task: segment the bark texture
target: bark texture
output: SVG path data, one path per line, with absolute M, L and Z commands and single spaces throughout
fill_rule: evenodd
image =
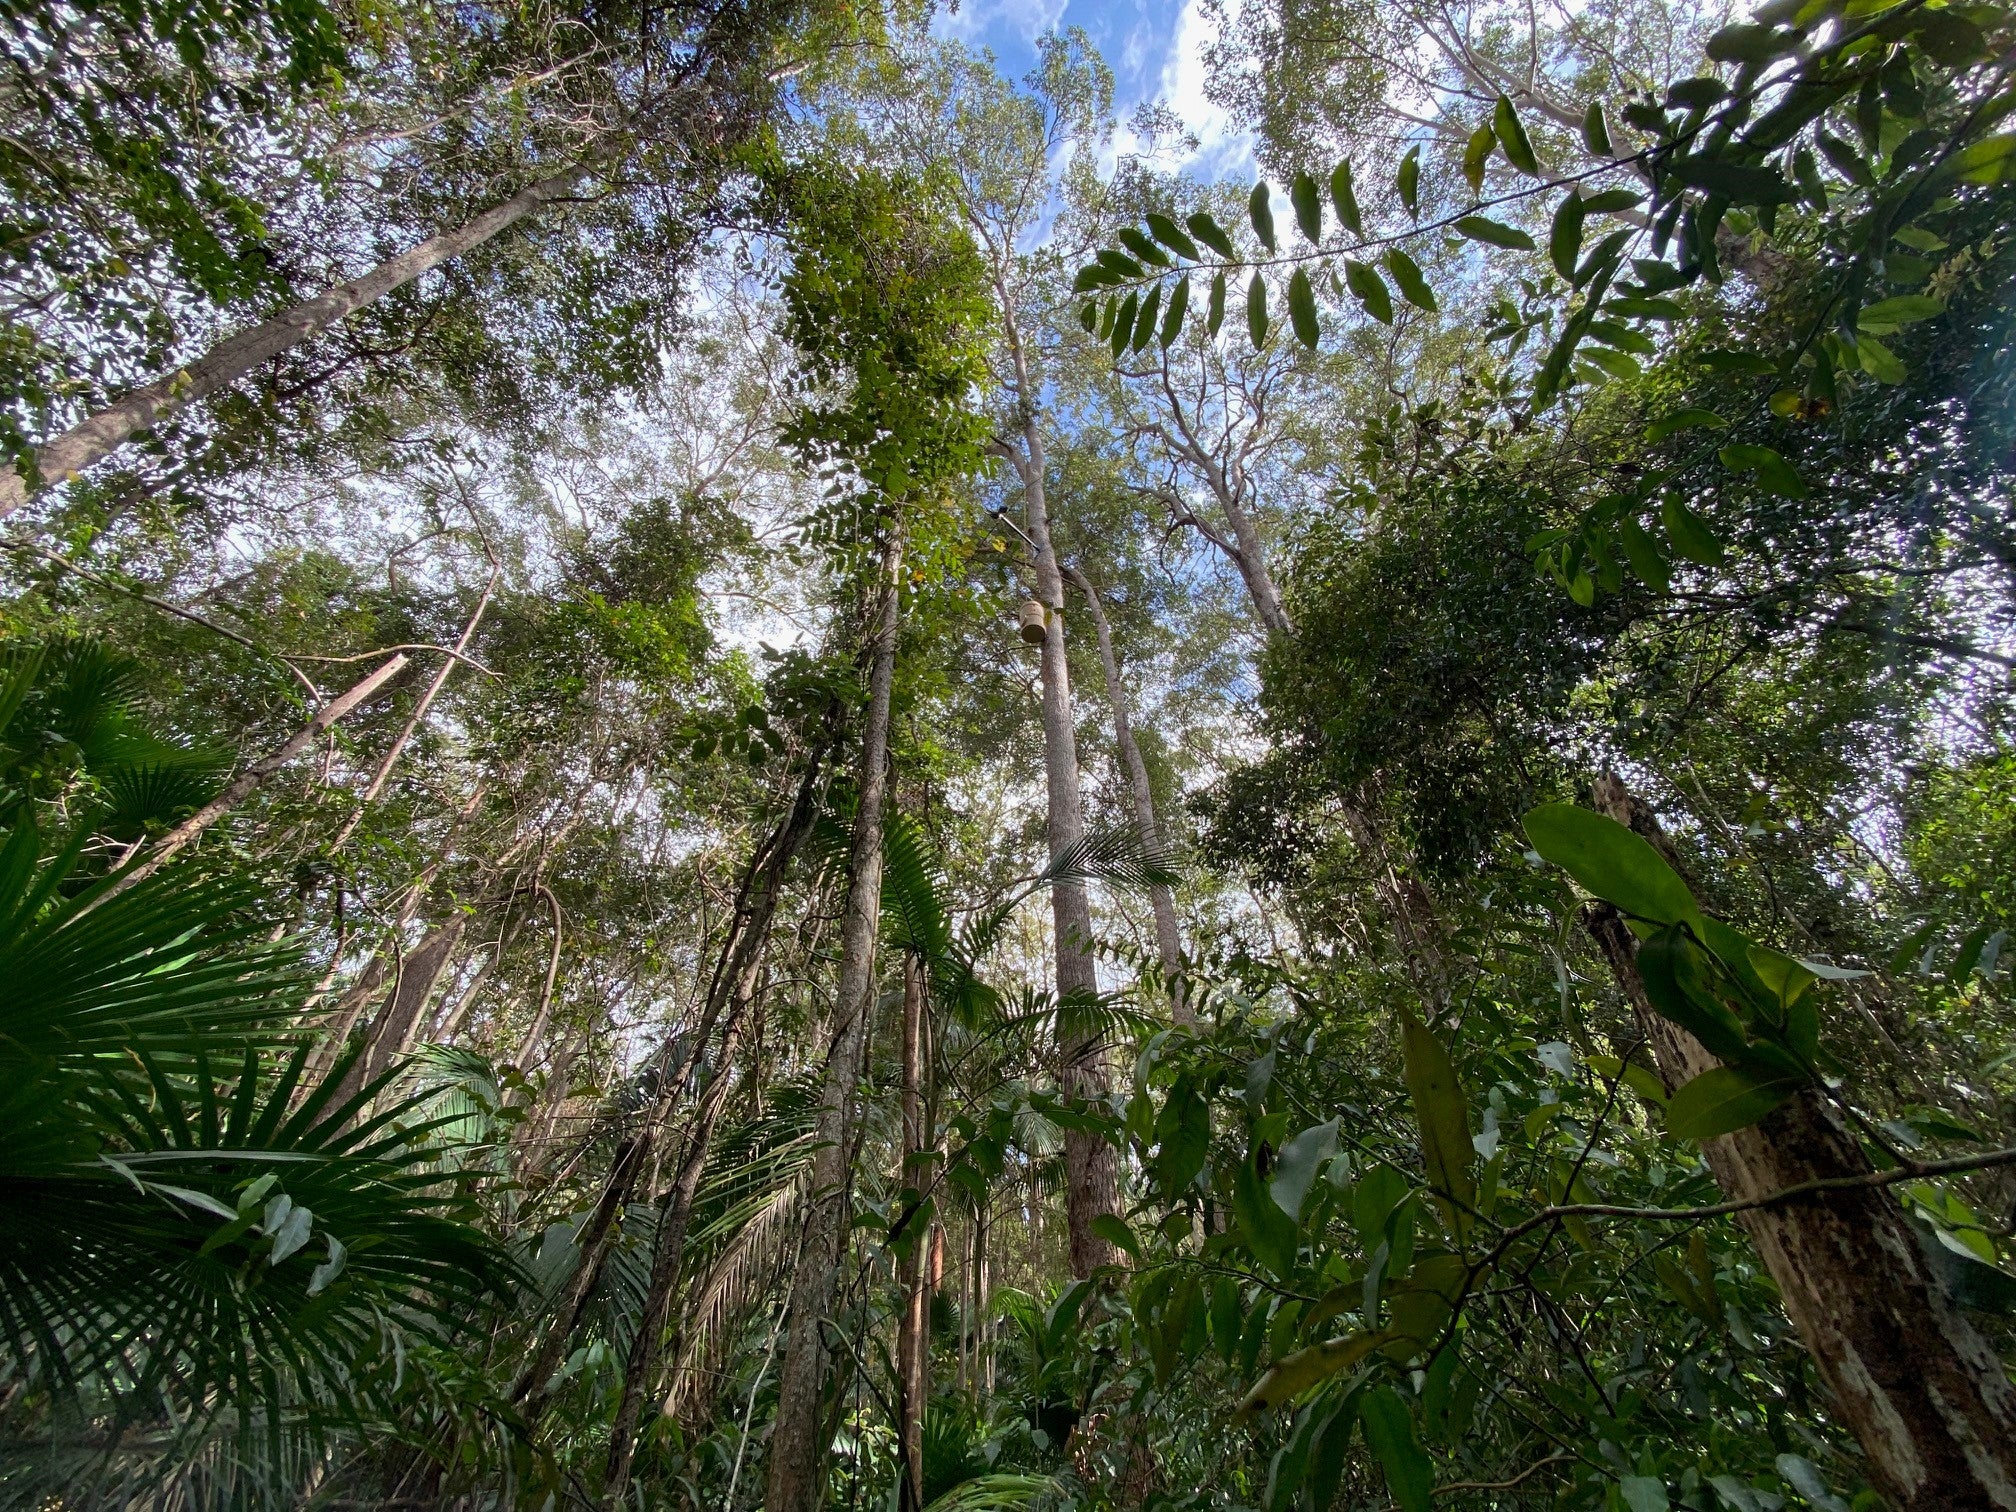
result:
M 2016 1393 L 1996 1356 L 1932 1275 L 1902 1208 L 1880 1188 L 1830 1191 L 1738 1215 L 1781 1293 L 1784 1306 L 1833 1399 L 1833 1410 L 1861 1443 L 1874 1485 L 1893 1512 L 1953 1512 L 2016 1508 Z M 1757 1199 L 1815 1179 L 1863 1174 L 1871 1169 L 1865 1153 L 1832 1105 L 1818 1093 L 1803 1093 L 1751 1127 L 1703 1143 L 1704 1156 L 1727 1198 Z M 1719 1064 L 1693 1036 L 1655 1012 L 1638 971 L 1636 940 L 1615 908 L 1590 906 L 1584 922 L 1617 977 L 1669 1090 Z M 1672 860 L 1672 850 L 1649 808 L 1612 775 L 1596 784 L 1597 807 L 1640 833 Z
M 883 812 L 888 754 L 889 715 L 898 625 L 900 551 L 893 540 L 885 552 L 874 622 L 869 699 L 857 772 L 857 808 L 851 841 L 837 990 L 830 1035 L 803 1243 L 791 1283 L 787 1339 L 781 1368 L 764 1505 L 767 1512 L 814 1512 L 822 1504 L 824 1472 L 828 1449 L 822 1400 L 831 1362 L 823 1332 L 832 1304 L 847 1228 L 853 1102 L 862 1067 L 875 991 L 875 954 L 880 922 Z

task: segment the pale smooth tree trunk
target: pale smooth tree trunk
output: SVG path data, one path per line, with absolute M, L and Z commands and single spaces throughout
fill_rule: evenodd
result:
M 1146 856 L 1158 859 L 1163 855 L 1163 843 L 1155 812 L 1150 779 L 1135 736 L 1109 624 L 1101 599 L 1089 577 L 1075 566 L 1067 570 L 1092 613 L 1117 749 L 1128 780 L 1137 831 Z M 1175 1022 L 1186 1024 L 1195 1022 L 1183 991 L 1181 935 L 1171 887 L 1157 882 L 1148 889 L 1157 935 L 1158 955 Z
M 1995 1354 L 1931 1272 L 1903 1210 L 1884 1189 L 1847 1187 L 1739 1213 L 1831 1398 L 1830 1412 L 1857 1437 L 1872 1481 L 1891 1512 L 1970 1512 L 2016 1508 L 2016 1391 Z M 1729 1200 L 1755 1200 L 1813 1180 L 1864 1175 L 1872 1170 L 1864 1151 L 1833 1105 L 1817 1091 L 1797 1095 L 1756 1125 L 1702 1143 L 1706 1161 Z M 1637 941 L 1615 908 L 1590 905 L 1584 920 L 1620 983 L 1669 1091 L 1718 1064 L 1697 1039 L 1653 1009 L 1637 967 Z M 1632 828 L 1672 859 L 1671 847 L 1648 807 L 1608 774 L 1595 784 L 1597 807 Z
M 1010 453 L 1024 490 L 1027 533 L 1035 549 L 1036 591 L 1046 610 L 1045 638 L 1041 650 L 1041 684 L 1047 802 L 1047 840 L 1053 861 L 1081 843 L 1085 833 L 1065 635 L 1063 581 L 1050 533 L 1045 486 L 1046 455 L 1034 408 L 1025 408 L 1021 448 Z M 1074 1098 L 1099 1099 L 1109 1092 L 1109 1074 L 1101 1034 L 1074 1022 L 1098 995 L 1088 892 L 1080 881 L 1060 879 L 1051 889 L 1063 1089 Z M 1066 1201 L 1071 1274 L 1084 1278 L 1116 1258 L 1113 1246 L 1091 1230 L 1094 1218 L 1118 1211 L 1117 1176 L 1114 1149 L 1099 1135 L 1076 1129 L 1065 1131 Z M 1031 392 L 1019 341 L 1011 341 L 1020 393 Z
M 43 486 L 69 480 L 159 422 L 242 379 L 251 372 L 431 270 L 484 243 L 544 206 L 569 195 L 593 165 L 585 162 L 534 183 L 456 229 L 440 233 L 391 258 L 356 279 L 333 286 L 246 331 L 225 338 L 188 366 L 127 394 L 36 449 L 36 464 Z M 0 467 L 0 519 L 19 509 L 31 495 L 28 481 L 16 467 Z
M 765 1496 L 765 1512 L 815 1512 L 821 1503 L 827 1454 L 822 1403 L 830 1362 L 823 1331 L 831 1308 L 848 1225 L 849 1194 L 848 1163 L 853 1127 L 851 1111 L 861 1072 L 875 992 L 875 957 L 881 906 L 883 808 L 887 778 L 889 714 L 899 619 L 900 548 L 893 533 L 884 555 L 873 620 L 870 690 L 856 780 L 858 803 L 851 841 L 839 971 L 831 1029 L 803 1243 L 791 1283 L 787 1340 L 781 1369 Z

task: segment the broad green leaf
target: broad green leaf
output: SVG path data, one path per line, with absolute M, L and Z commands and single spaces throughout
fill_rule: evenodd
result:
M 1552 220 L 1549 244 L 1549 256 L 1555 268 L 1564 279 L 1573 279 L 1581 251 L 1586 205 L 1578 193 L 1572 190 L 1563 197 Z
M 1619 1493 L 1629 1512 L 1669 1512 L 1670 1502 L 1665 1484 L 1656 1478 L 1647 1476 L 1626 1476 L 1619 1481 Z
M 1904 383 L 1908 377 L 1908 371 L 1902 361 L 1874 336 L 1866 333 L 1859 335 L 1856 345 L 1856 355 L 1863 370 L 1882 383 L 1894 385 Z
M 1187 1074 L 1179 1075 L 1158 1113 L 1154 1131 L 1158 1146 L 1153 1168 L 1169 1199 L 1189 1188 L 1206 1163 L 1211 1132 L 1209 1103 L 1198 1092 Z
M 1529 138 L 1510 99 L 1502 94 L 1495 103 L 1492 123 L 1495 135 L 1508 160 L 1516 168 L 1529 175 L 1538 176 L 1541 170 Z
M 1410 1188 L 1406 1177 L 1391 1165 L 1381 1164 L 1365 1172 L 1355 1187 L 1353 1195 L 1353 1219 L 1362 1243 L 1368 1252 L 1377 1246 L 1378 1238 L 1395 1209 L 1407 1198 Z
M 1401 1364 L 1435 1347 L 1447 1331 L 1458 1301 L 1463 1296 L 1469 1276 L 1469 1264 L 1458 1254 L 1444 1252 L 1425 1255 L 1415 1260 L 1396 1284 L 1389 1300 L 1390 1331 L 1395 1337 L 1385 1349 L 1389 1356 Z
M 1708 566 L 1720 565 L 1727 555 L 1722 543 L 1705 521 L 1680 498 L 1669 495 L 1661 504 L 1661 520 L 1676 553 L 1689 560 Z
M 1711 35 L 1704 47 L 1705 54 L 1715 61 L 1727 63 L 1764 63 L 1796 48 L 1800 40 L 1798 31 L 1751 22 L 1730 24 Z
M 1847 1504 L 1831 1492 L 1815 1467 L 1805 1459 L 1792 1453 L 1782 1453 L 1776 1456 L 1775 1464 L 1780 1474 L 1801 1497 L 1820 1512 L 1848 1512 Z
M 1109 281 L 1117 282 L 1141 278 L 1145 273 L 1145 269 L 1133 259 L 1113 249 L 1104 249 L 1097 256 L 1097 263 L 1107 269 L 1113 276 Z
M 1255 1169 L 1254 1158 L 1251 1154 L 1239 1164 L 1234 1174 L 1234 1212 L 1253 1255 L 1279 1277 L 1287 1277 L 1295 1269 L 1298 1247 L 1298 1232 L 1296 1222 L 1286 1215 L 1265 1188 Z
M 2016 133 L 2005 133 L 1970 144 L 1943 161 L 1933 176 L 1936 180 L 1953 179 L 1974 185 L 1991 185 L 1999 182 L 2016 168 Z
M 1080 269 L 1073 281 L 1073 292 L 1081 293 L 1102 287 L 1113 280 L 1109 270 L 1095 262 Z
M 1382 1330 L 1332 1340 L 1298 1351 L 1277 1361 L 1244 1397 L 1237 1412 L 1242 1419 L 1276 1409 L 1316 1385 L 1354 1367 L 1391 1340 L 1390 1331 Z
M 1347 286 L 1369 314 L 1382 323 L 1391 324 L 1394 312 L 1390 294 L 1376 269 L 1370 265 L 1347 258 L 1344 263 Z
M 1366 1440 L 1381 1464 L 1390 1491 L 1401 1512 L 1433 1512 L 1433 1466 L 1416 1435 L 1413 1418 L 1404 1400 L 1390 1388 L 1382 1387 L 1368 1393 L 1359 1409 Z
M 1246 302 L 1246 313 L 1249 335 L 1256 349 L 1263 347 L 1267 338 L 1269 327 L 1266 287 L 1262 275 L 1256 270 L 1250 280 Z
M 1670 589 L 1671 569 L 1653 538 L 1635 515 L 1626 515 L 1620 522 L 1620 539 L 1624 555 L 1634 571 L 1647 586 L 1662 594 Z
M 1563 868 L 1592 895 L 1610 902 L 1629 914 L 1661 925 L 1697 919 L 1700 911 L 1684 882 L 1645 839 L 1610 818 L 1572 804 L 1552 802 L 1527 813 L 1522 825 L 1535 850 L 1545 859 Z
M 1454 221 L 1454 229 L 1461 235 L 1471 240 L 1507 249 L 1532 251 L 1536 244 L 1527 233 L 1483 216 L 1469 215 Z
M 1787 1077 L 1760 1074 L 1738 1066 L 1719 1066 L 1697 1076 L 1674 1092 L 1667 1110 L 1667 1130 L 1679 1139 L 1698 1140 L 1712 1138 L 1752 1126 L 1801 1090 L 1801 1082 Z
M 1210 290 L 1207 311 L 1207 334 L 1215 338 L 1222 325 L 1226 306 L 1227 274 L 1221 270 L 1214 275 Z
M 1728 420 L 1712 411 L 1695 406 L 1676 411 L 1649 424 L 1646 431 L 1647 439 L 1655 442 L 1662 441 L 1679 432 L 1696 428 L 1726 428 Z
M 1185 319 L 1190 291 L 1190 279 L 1186 276 L 1176 283 L 1172 291 L 1166 312 L 1163 317 L 1159 337 L 1160 346 L 1166 350 L 1180 333 Z
M 1280 1148 L 1269 1190 L 1274 1200 L 1291 1218 L 1300 1220 L 1303 1204 L 1320 1168 L 1336 1153 L 1340 1120 L 1333 1120 L 1303 1130 Z
M 1418 308 L 1431 313 L 1438 309 L 1437 301 L 1418 264 L 1404 251 L 1397 246 L 1387 249 L 1384 260 L 1404 298 Z
M 1402 1027 L 1404 1070 L 1415 1111 L 1430 1188 L 1441 1197 L 1451 1227 L 1460 1238 L 1467 1235 L 1475 1202 L 1475 1188 L 1468 1168 L 1475 1153 L 1471 1140 L 1466 1104 L 1451 1060 L 1437 1036 L 1410 1012 L 1404 1017 Z
M 1605 312 L 1635 318 L 1669 321 L 1681 318 L 1685 312 L 1682 306 L 1669 299 L 1652 297 L 1621 296 L 1610 299 L 1603 307 Z
M 1350 162 L 1346 160 L 1339 163 L 1333 171 L 1330 182 L 1332 202 L 1341 224 L 1354 236 L 1362 238 L 1364 233 L 1360 211 L 1355 196 Z
M 1097 301 L 1089 301 L 1080 308 L 1079 323 L 1088 334 L 1096 334 L 1100 318 L 1100 307 Z
M 1149 290 L 1139 309 L 1131 342 L 1131 349 L 1137 353 L 1143 350 L 1155 336 L 1162 292 L 1162 286 L 1157 284 Z
M 1226 259 L 1234 259 L 1236 255 L 1231 239 L 1208 212 L 1199 212 L 1189 215 L 1185 223 L 1196 239 Z
M 1322 217 L 1321 194 L 1316 181 L 1305 171 L 1298 170 L 1291 183 L 1290 197 L 1299 228 L 1307 241 L 1315 245 L 1322 240 Z
M 1773 375 L 1779 371 L 1779 364 L 1758 354 L 1729 350 L 1711 350 L 1701 354 L 1703 364 L 1714 370 L 1757 376 Z
M 1480 193 L 1491 153 L 1497 142 L 1492 126 L 1487 123 L 1477 128 L 1468 139 L 1462 161 L 1462 170 L 1473 195 Z
M 1115 318 L 1110 341 L 1112 355 L 1117 360 L 1126 349 L 1131 338 L 1136 315 L 1139 307 L 1138 293 L 1130 292 L 1123 301 Z
M 1627 379 L 1637 377 L 1642 369 L 1637 360 L 1626 353 L 1599 347 L 1586 347 L 1581 354 L 1582 358 L 1613 377 Z
M 1736 472 L 1754 472 L 1759 483 L 1769 491 L 1791 499 L 1803 499 L 1810 496 L 1810 488 L 1776 450 L 1756 445 L 1740 444 L 1723 448 L 1717 453 L 1724 466 Z
M 1270 252 L 1276 251 L 1277 242 L 1269 188 L 1264 180 L 1255 184 L 1248 201 L 1249 219 L 1256 235 L 1265 249 Z
M 1614 188 L 1583 197 L 1586 214 L 1613 214 L 1634 208 L 1643 202 L 1644 195 L 1628 189 Z
M 1201 254 L 1195 242 L 1169 217 L 1158 212 L 1149 212 L 1145 219 L 1151 233 L 1165 246 L 1193 262 L 1201 260 Z
M 1320 337 L 1320 328 L 1315 298 L 1306 271 L 1298 266 L 1291 276 L 1287 296 L 1291 325 L 1298 339 L 1311 350 L 1317 349 Z
M 1600 157 L 1609 157 L 1613 155 L 1611 139 L 1607 127 L 1603 105 L 1600 100 L 1592 100 L 1585 113 L 1582 129 L 1584 144 L 1591 153 Z
M 1716 992 L 1706 954 L 1680 926 L 1674 925 L 1654 933 L 1638 948 L 1637 963 L 1646 993 L 1654 1008 L 1664 1017 L 1692 1033 L 1711 1053 L 1730 1061 L 1745 1056 L 1747 1048 L 1741 1024 Z
M 1161 267 L 1171 266 L 1169 255 L 1144 233 L 1132 227 L 1125 227 L 1118 232 L 1118 238 L 1143 264 Z
M 1420 163 L 1420 148 L 1418 144 L 1408 150 L 1396 171 L 1396 189 L 1403 204 L 1411 215 L 1418 215 Z
M 1139 1241 L 1128 1224 L 1118 1216 L 1109 1213 L 1095 1215 L 1090 1224 L 1092 1232 L 1137 1261 L 1141 1258 L 1141 1249 Z
M 1796 197 L 1792 187 L 1774 168 L 1736 164 L 1711 156 L 1689 156 L 1671 165 L 1670 172 L 1682 184 L 1725 198 L 1733 205 L 1770 205 L 1787 203 Z

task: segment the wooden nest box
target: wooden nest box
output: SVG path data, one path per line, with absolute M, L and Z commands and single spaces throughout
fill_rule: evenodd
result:
M 1038 601 L 1032 599 L 1022 602 L 1019 611 L 1019 632 L 1021 640 L 1031 645 L 1040 645 L 1045 641 L 1047 616 L 1045 606 Z

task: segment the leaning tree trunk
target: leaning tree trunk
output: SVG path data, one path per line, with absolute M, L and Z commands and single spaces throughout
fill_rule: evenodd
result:
M 684 1089 L 717 1022 L 726 1020 L 726 1033 L 733 1034 L 756 995 L 763 958 L 785 877 L 817 817 L 817 792 L 827 746 L 811 751 L 791 811 L 756 850 L 743 874 L 734 911 L 685 1057 L 664 1067 L 659 1089 L 636 1134 L 618 1151 L 597 1203 L 576 1237 L 576 1265 L 560 1302 L 558 1320 L 547 1332 L 512 1390 L 529 1425 L 536 1425 L 548 1403 L 547 1388 L 596 1289 L 617 1236 L 617 1224 L 640 1174 L 650 1166 L 663 1120 Z M 671 1233 L 662 1214 L 658 1245 L 654 1247 L 652 1296 L 659 1294 L 658 1275 L 664 1270 L 666 1295 L 683 1261 L 684 1228 L 669 1266 L 661 1263 Z M 640 1377 L 650 1374 L 656 1353 L 644 1360 Z M 654 1331 L 644 1331 L 637 1337 L 640 1346 Z M 676 1203 L 676 1185 L 665 1206 Z M 630 1391 L 626 1365 L 626 1402 Z M 630 1411 L 633 1428 L 638 1412 Z
M 893 535 L 885 551 L 874 624 L 870 691 L 856 781 L 858 801 L 850 848 L 848 892 L 843 915 L 840 965 L 803 1242 L 791 1284 L 788 1330 L 771 1441 L 765 1512 L 813 1512 L 820 1505 L 826 1453 L 822 1400 L 830 1364 L 823 1329 L 831 1307 L 848 1224 L 848 1157 L 852 1128 L 851 1107 L 861 1072 L 874 997 L 876 948 L 881 902 L 883 809 L 888 755 L 889 715 L 899 617 L 900 546 Z
M 1100 597 L 1087 575 L 1075 567 L 1068 570 L 1092 612 L 1117 748 L 1128 776 L 1138 835 L 1145 852 L 1150 858 L 1160 858 L 1163 848 L 1149 776 L 1134 733 L 1110 628 Z M 1159 882 L 1150 886 L 1149 895 L 1156 926 L 1158 955 L 1175 1022 L 1186 1024 L 1195 1022 L 1183 991 L 1181 936 L 1171 887 Z
M 1046 462 L 1040 429 L 1032 412 L 1023 427 L 1023 450 L 1013 456 L 1025 494 L 1028 532 L 1036 552 L 1037 595 L 1047 611 L 1041 656 L 1042 713 L 1047 797 L 1047 840 L 1053 861 L 1081 843 L 1084 827 L 1065 634 L 1062 576 L 1051 540 L 1044 483 Z M 1110 1086 L 1102 1035 L 1087 1021 L 1098 990 L 1092 947 L 1093 931 L 1088 895 L 1081 881 L 1059 880 L 1051 887 L 1056 977 L 1064 1091 L 1074 1099 L 1104 1098 Z M 1095 1218 L 1118 1211 L 1117 1178 L 1113 1147 L 1097 1134 L 1074 1128 L 1064 1134 L 1070 1267 L 1074 1276 L 1085 1277 L 1115 1258 L 1114 1248 L 1091 1229 Z
M 1872 1482 L 1892 1512 L 1952 1512 L 2016 1508 L 2016 1393 L 1994 1352 L 1950 1300 L 1927 1264 L 1901 1208 L 1884 1190 L 1867 1187 L 1835 1189 L 1742 1212 L 1737 1216 L 1756 1246 L 1832 1400 L 1832 1411 L 1862 1444 Z M 1819 1092 L 1806 1092 L 1783 1105 L 1757 1125 L 1702 1143 L 1707 1164 L 1730 1200 L 1756 1200 L 1814 1180 L 1867 1175 L 1870 1162 L 1835 1108 Z M 1636 940 L 1614 907 L 1591 904 L 1584 920 L 1624 991 L 1669 1091 L 1719 1064 L 1692 1035 L 1655 1012 L 1638 971 Z M 1596 783 L 1596 805 L 1674 858 L 1654 815 L 1613 775 Z
M 188 366 L 131 392 L 37 449 L 36 466 L 41 485 L 68 480 L 171 415 L 233 384 L 256 369 L 431 270 L 484 243 L 543 206 L 568 196 L 594 164 L 587 161 L 538 181 L 456 229 L 436 235 L 382 263 L 359 278 L 332 287 L 249 330 L 224 339 Z M 30 497 L 29 481 L 16 467 L 0 467 L 0 519 L 16 511 Z

